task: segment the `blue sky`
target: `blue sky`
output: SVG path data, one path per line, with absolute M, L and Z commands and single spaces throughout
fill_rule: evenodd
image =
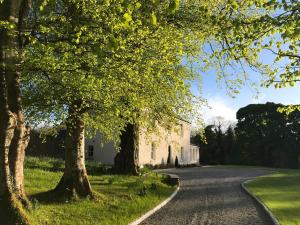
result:
M 208 124 L 213 123 L 213 118 L 221 116 L 226 120 L 235 121 L 235 114 L 238 109 L 252 103 L 261 103 L 272 102 L 286 104 L 300 104 L 300 82 L 294 87 L 288 87 L 280 89 L 275 89 L 273 86 L 268 88 L 260 86 L 261 75 L 251 70 L 246 68 L 250 81 L 256 81 L 259 93 L 257 96 L 257 91 L 249 85 L 244 86 L 239 90 L 240 94 L 236 95 L 235 98 L 230 97 L 224 83 L 216 81 L 216 76 L 213 68 L 206 73 L 201 75 L 202 81 L 200 82 L 202 87 L 199 94 L 197 82 L 193 82 L 192 87 L 192 92 L 197 95 L 200 95 L 208 101 L 210 108 L 206 107 L 202 109 L 203 118 L 207 125 Z M 260 54 L 259 61 L 272 67 L 283 68 L 287 62 L 285 58 L 281 60 L 275 66 L 274 63 L 275 55 L 267 50 L 263 50 Z M 233 71 L 228 71 L 231 73 L 237 73 Z M 266 42 L 270 41 L 267 37 Z
M 272 87 L 268 88 L 259 88 L 259 93 L 257 96 L 255 91 L 253 87 L 245 86 L 241 89 L 240 88 L 240 93 L 233 98 L 228 95 L 226 89 L 222 83 L 219 86 L 216 81 L 216 76 L 213 74 L 207 74 L 202 77 L 202 92 L 201 96 L 208 100 L 208 104 L 211 108 L 205 107 L 202 112 L 206 123 L 212 122 L 213 118 L 219 116 L 223 117 L 227 120 L 235 120 L 235 114 L 238 109 L 252 103 L 260 103 L 271 102 L 287 104 L 300 104 L 300 84 L 296 85 L 296 87 L 290 88 L 276 89 Z M 198 89 L 195 83 L 192 88 L 193 93 L 199 94 Z
M 259 94 L 257 94 L 257 90 L 249 85 L 244 86 L 240 89 L 240 93 L 233 98 L 228 95 L 228 91 L 223 82 L 217 82 L 214 67 L 211 70 L 201 75 L 201 93 L 197 90 L 199 90 L 197 82 L 193 82 L 192 87 L 192 92 L 196 95 L 200 95 L 208 101 L 210 108 L 206 107 L 202 109 L 203 118 L 206 124 L 210 124 L 213 123 L 215 117 L 222 117 L 226 120 L 235 121 L 235 115 L 238 109 L 249 104 L 270 102 L 286 104 L 300 104 L 300 82 L 294 87 L 288 87 L 280 89 L 276 89 L 273 87 L 266 88 L 260 86 L 261 75 L 254 71 L 246 68 L 250 81 L 256 81 Z M 275 56 L 270 51 L 264 50 L 260 53 L 259 61 L 265 64 L 273 67 L 277 66 L 284 67 L 285 63 L 287 63 L 286 59 L 279 61 L 277 65 L 274 65 Z M 236 73 L 235 71 L 231 70 L 230 73 Z
M 203 98 L 207 99 L 210 108 L 205 107 L 202 110 L 204 121 L 208 124 L 212 123 L 215 117 L 221 116 L 226 120 L 235 121 L 235 114 L 238 109 L 252 103 L 261 103 L 272 102 L 286 104 L 300 104 L 300 86 L 299 82 L 295 87 L 288 87 L 280 89 L 276 89 L 273 87 L 266 88 L 264 87 L 260 87 L 259 82 L 261 76 L 255 72 L 251 70 L 247 71 L 249 75 L 250 80 L 255 80 L 259 83 L 257 85 L 259 93 L 258 96 L 256 91 L 253 87 L 247 86 L 243 86 L 240 90 L 240 94 L 236 95 L 235 98 L 230 97 L 227 92 L 228 92 L 223 82 L 217 82 L 215 73 L 213 69 L 202 75 L 201 74 L 202 79 L 201 86 L 202 86 L 200 94 L 199 91 L 197 82 L 194 82 L 192 86 L 192 92 L 197 95 L 201 95 Z M 263 52 L 261 55 L 261 59 L 260 61 L 266 64 L 272 65 L 273 63 L 274 56 L 267 52 Z

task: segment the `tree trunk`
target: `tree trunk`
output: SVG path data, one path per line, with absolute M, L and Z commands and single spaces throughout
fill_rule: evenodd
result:
M 5 76 L 5 64 L 3 54 L 3 48 L 2 35 L 1 33 L 0 42 L 0 47 L 1 51 L 0 60 L 1 65 L 0 66 L 0 119 L 0 214 L 1 222 L 8 225 L 23 224 L 27 225 L 30 224 L 29 220 L 26 215 L 22 205 L 15 193 L 15 189 L 10 168 L 9 159 L 9 155 L 11 143 L 14 137 L 14 133 L 17 126 L 17 119 L 13 113 L 9 109 L 7 97 L 7 90 Z
M 54 191 L 61 197 L 65 197 L 71 199 L 75 199 L 79 197 L 86 197 L 88 196 L 93 198 L 93 194 L 91 186 L 88 179 L 87 172 L 85 167 L 85 163 L 84 138 L 84 123 L 80 117 L 80 115 L 75 115 L 77 113 L 71 112 L 68 119 L 67 124 L 67 131 L 65 145 L 66 149 L 65 154 L 65 167 L 63 176 Z
M 14 132 L 14 137 L 11 144 L 9 154 L 9 161 L 10 169 L 12 180 L 14 187 L 14 191 L 16 196 L 22 203 L 25 207 L 29 207 L 30 205 L 29 200 L 28 200 L 25 192 L 24 183 L 24 169 L 25 151 L 27 147 L 29 141 L 30 133 L 29 135 L 30 130 L 24 124 L 24 122 L 20 122 L 19 118 L 17 118 L 17 124 L 16 128 Z
M 0 184 L 0 217 L 2 223 L 11 225 L 16 224 L 30 224 L 23 207 L 23 203 L 28 202 L 25 194 L 24 187 L 23 164 L 25 155 L 25 150 L 27 141 L 25 137 L 27 133 L 27 129 L 23 129 L 25 125 L 22 113 L 21 104 L 20 89 L 19 85 L 20 75 L 18 71 L 18 66 L 20 62 L 22 53 L 22 36 L 21 32 L 23 20 L 31 4 L 29 0 L 5 0 L 0 6 L 0 20 L 13 23 L 16 27 L 13 35 L 6 29 L 0 29 L 0 116 Z
M 14 137 L 10 146 L 9 155 L 9 160 L 10 170 L 14 187 L 15 195 L 20 199 L 24 206 L 29 206 L 29 202 L 26 196 L 24 188 L 24 168 L 25 151 L 27 147 L 29 140 L 30 135 L 30 131 L 29 127 L 26 127 L 22 110 L 21 102 L 20 85 L 20 73 L 17 71 L 6 72 L 6 79 L 8 95 L 8 103 L 10 111 L 14 114 L 17 123 L 14 132 Z
M 115 163 L 114 167 L 116 172 L 121 173 L 133 175 L 137 175 L 139 174 L 138 169 L 138 162 L 139 140 L 139 130 L 137 125 L 135 124 L 128 124 L 126 127 L 125 131 L 121 134 L 120 152 L 118 152 L 115 158 Z

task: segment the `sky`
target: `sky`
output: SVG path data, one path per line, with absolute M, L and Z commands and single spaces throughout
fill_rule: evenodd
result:
M 299 84 L 292 88 L 276 89 L 272 87 L 268 88 L 259 88 L 259 94 L 257 95 L 253 87 L 245 86 L 240 90 L 240 94 L 237 95 L 233 98 L 227 94 L 227 91 L 224 85 L 218 85 L 216 81 L 216 76 L 213 74 L 208 74 L 203 76 L 202 85 L 202 92 L 201 96 L 207 100 L 209 107 L 204 107 L 202 111 L 204 120 L 207 125 L 213 122 L 215 117 L 222 117 L 226 120 L 233 121 L 237 120 L 235 116 L 238 109 L 245 106 L 249 104 L 272 102 L 276 103 L 291 104 L 300 104 L 300 86 Z M 192 90 L 194 94 L 199 94 L 197 84 L 194 84 Z
M 300 86 L 299 82 L 295 87 L 288 87 L 280 89 L 276 89 L 273 87 L 266 88 L 259 85 L 257 85 L 259 93 L 257 94 L 256 90 L 252 87 L 248 86 L 243 86 L 240 90 L 240 94 L 238 94 L 233 98 L 227 94 L 228 91 L 223 83 L 216 82 L 216 76 L 213 70 L 203 75 L 201 75 L 202 79 L 201 84 L 202 88 L 200 94 L 198 86 L 199 86 L 198 82 L 193 82 L 192 87 L 192 92 L 196 95 L 200 95 L 207 100 L 209 107 L 204 107 L 201 111 L 204 121 L 206 125 L 213 124 L 216 117 L 222 117 L 226 120 L 234 122 L 236 121 L 236 113 L 239 108 L 247 106 L 249 104 L 263 103 L 270 102 L 286 104 L 300 104 Z M 248 71 L 250 79 L 258 80 L 257 78 L 259 75 L 253 71 Z M 264 54 L 265 59 L 264 62 L 269 64 L 273 62 L 269 54 Z
M 239 93 L 234 98 L 229 95 L 224 82 L 216 82 L 216 73 L 214 68 L 212 68 L 208 71 L 204 73 L 198 71 L 202 80 L 197 82 L 196 81 L 192 82 L 192 93 L 207 100 L 209 107 L 204 107 L 200 111 L 206 125 L 213 124 L 216 117 L 223 117 L 225 121 L 236 122 L 236 113 L 241 107 L 245 107 L 249 104 L 253 104 L 270 102 L 286 104 L 300 104 L 300 83 L 296 84 L 295 87 L 289 87 L 278 89 L 276 89 L 272 86 L 268 88 L 264 87 L 261 87 L 260 82 L 262 76 L 256 72 L 246 67 L 245 68 L 247 73 L 248 73 L 250 81 L 255 81 L 257 90 L 249 85 L 246 85 L 239 89 Z M 259 61 L 264 64 L 273 67 L 275 56 L 270 51 L 264 50 L 260 53 Z M 284 67 L 287 59 L 284 58 L 283 60 L 279 61 L 275 68 Z M 235 71 L 231 70 L 227 71 L 231 74 L 238 73 Z M 199 83 L 201 87 L 201 91 L 199 93 Z

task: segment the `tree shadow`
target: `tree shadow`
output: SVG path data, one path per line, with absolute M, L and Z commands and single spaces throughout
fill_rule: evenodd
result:
M 65 197 L 64 199 L 58 196 L 56 191 L 54 189 L 34 194 L 29 196 L 29 198 L 33 205 L 36 203 L 41 203 L 45 204 L 58 203 L 66 202 L 66 201 Z
M 65 191 L 63 194 L 60 192 L 54 189 L 34 194 L 29 196 L 29 198 L 33 206 L 34 207 L 40 203 L 43 204 L 62 204 L 76 202 L 80 200 L 88 199 L 94 201 L 102 200 L 101 199 L 102 197 L 100 193 L 95 192 L 94 191 L 92 196 L 82 197 L 77 196 L 79 197 L 74 196 L 71 192 L 66 194 Z

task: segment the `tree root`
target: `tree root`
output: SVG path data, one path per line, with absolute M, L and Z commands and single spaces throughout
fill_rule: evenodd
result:
M 3 221 L 3 224 L 8 225 L 34 225 L 34 224 L 29 218 L 27 214 L 25 209 L 20 201 L 13 195 L 8 196 L 6 195 L 7 196 L 2 196 L 0 200 L 0 212 L 1 224 Z
M 80 177 L 80 179 L 76 179 L 64 176 L 62 177 L 59 183 L 53 191 L 54 195 L 58 198 L 60 199 L 73 200 L 77 200 L 81 198 L 86 198 L 95 199 L 95 196 L 90 185 L 87 175 L 83 175 L 85 176 Z

